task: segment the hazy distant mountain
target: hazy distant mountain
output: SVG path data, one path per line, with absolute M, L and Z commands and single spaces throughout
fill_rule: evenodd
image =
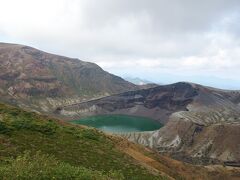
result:
M 128 133 L 122 135 L 130 140 L 153 148 L 161 152 L 165 152 L 169 153 L 175 158 L 198 164 L 203 163 L 209 164 L 213 163 L 230 163 L 240 165 L 240 91 L 233 91 L 221 90 L 190 83 L 177 83 L 175 84 L 128 92 L 91 101 L 71 106 L 64 107 L 59 113 L 65 116 L 73 118 L 96 114 L 123 114 L 149 117 L 166 125 L 157 131 L 141 133 Z
M 123 79 L 125 79 L 125 80 L 132 83 L 136 85 L 142 85 L 151 84 L 155 84 L 153 82 L 146 80 L 136 77 L 135 78 L 131 77 L 127 77 Z
M 125 80 L 132 83 L 136 85 L 139 85 L 137 86 L 141 89 L 146 89 L 155 87 L 159 85 L 159 84 L 154 83 L 150 81 L 141 79 L 136 77 L 137 78 L 126 77 L 128 78 L 124 78 Z
M 6 102 L 10 102 L 26 108 L 28 107 L 40 111 L 49 111 L 56 106 L 70 104 L 93 98 L 99 97 L 131 90 L 137 89 L 137 86 L 105 71 L 95 64 L 79 60 L 51 54 L 27 46 L 12 44 L 0 43 L 0 98 Z
M 132 83 L 138 85 L 142 85 L 151 84 L 153 83 L 147 80 L 141 79 L 137 77 L 133 78 L 131 77 L 127 77 L 123 79 L 125 79 L 125 80 Z

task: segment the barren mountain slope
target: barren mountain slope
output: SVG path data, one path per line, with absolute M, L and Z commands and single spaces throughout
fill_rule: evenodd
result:
M 223 162 L 238 165 L 240 161 L 240 91 L 228 91 L 216 89 L 188 83 L 177 83 L 172 85 L 160 86 L 154 88 L 123 93 L 118 95 L 106 97 L 101 99 L 59 108 L 57 112 L 70 118 L 76 118 L 89 115 L 100 114 L 126 114 L 150 117 L 166 125 L 162 128 L 154 132 L 132 133 L 121 134 L 130 140 L 156 149 L 161 152 L 165 152 L 170 154 L 174 157 L 188 162 L 199 163 L 218 163 Z
M 103 96 L 111 94 L 123 92 L 130 89 L 131 90 L 136 89 L 136 86 L 118 77 L 108 73 L 95 64 L 78 60 L 51 54 L 26 46 L 20 45 L 0 43 L 0 98 L 6 102 L 18 105 L 27 108 L 34 109 L 38 111 L 50 111 L 57 106 L 75 103 L 84 100 Z

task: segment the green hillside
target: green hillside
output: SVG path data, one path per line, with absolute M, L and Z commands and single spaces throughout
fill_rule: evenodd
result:
M 0 104 L 0 177 L 3 179 L 19 179 L 47 179 L 71 179 L 162 179 L 159 175 L 144 168 L 135 160 L 117 148 L 116 143 L 109 137 L 94 129 L 89 129 L 68 124 L 55 119 L 33 113 L 28 112 L 12 107 L 6 105 Z
M 239 169 L 229 169 L 225 167 L 217 166 L 206 167 L 202 166 L 196 166 L 184 163 L 159 154 L 151 150 L 130 142 L 123 138 L 115 136 L 107 135 L 97 130 L 67 123 L 50 117 L 29 112 L 8 105 L 0 104 L 0 180 L 38 180 L 59 179 L 63 180 L 67 179 L 78 180 L 120 180 L 118 179 L 137 180 L 170 179 L 211 179 L 215 180 L 222 179 L 239 179 Z

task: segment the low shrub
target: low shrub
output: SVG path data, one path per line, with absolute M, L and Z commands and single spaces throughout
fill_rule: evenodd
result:
M 98 141 L 100 137 L 98 133 L 91 129 L 84 129 L 82 132 L 82 137 L 93 140 Z
M 10 132 L 10 130 L 5 123 L 0 121 L 0 134 L 6 134 Z
M 13 121 L 11 125 L 17 130 L 25 129 L 27 130 L 36 131 L 47 135 L 51 135 L 55 133 L 57 128 L 57 127 L 56 123 L 50 121 L 46 123 L 40 124 L 35 123 L 37 122 L 25 120 L 19 119 L 21 120 L 17 120 Z
M 7 165 L 0 166 L 0 179 L 7 180 L 13 180 L 18 179 L 25 180 L 45 180 L 56 179 L 60 180 L 71 179 L 76 180 L 74 179 L 83 180 L 104 180 L 123 179 L 123 177 L 120 173 L 112 172 L 108 173 L 108 176 L 103 174 L 102 172 L 98 171 L 91 170 L 83 167 L 76 167 L 64 162 L 57 161 L 53 156 L 46 155 L 38 152 L 32 156 L 30 152 L 26 152 L 21 156 L 19 156 L 15 159 L 10 160 Z

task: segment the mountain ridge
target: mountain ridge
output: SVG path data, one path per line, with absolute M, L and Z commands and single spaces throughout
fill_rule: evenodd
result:
M 70 104 L 74 102 L 79 102 L 85 100 L 122 92 L 128 90 L 139 89 L 136 85 L 130 83 L 119 77 L 105 71 L 100 67 L 93 63 L 87 62 L 77 59 L 60 56 L 44 52 L 28 46 L 13 44 L 0 43 L 0 96 L 3 101 L 13 104 L 16 104 L 24 108 L 31 109 L 42 112 L 50 112 L 54 106 L 62 104 Z

